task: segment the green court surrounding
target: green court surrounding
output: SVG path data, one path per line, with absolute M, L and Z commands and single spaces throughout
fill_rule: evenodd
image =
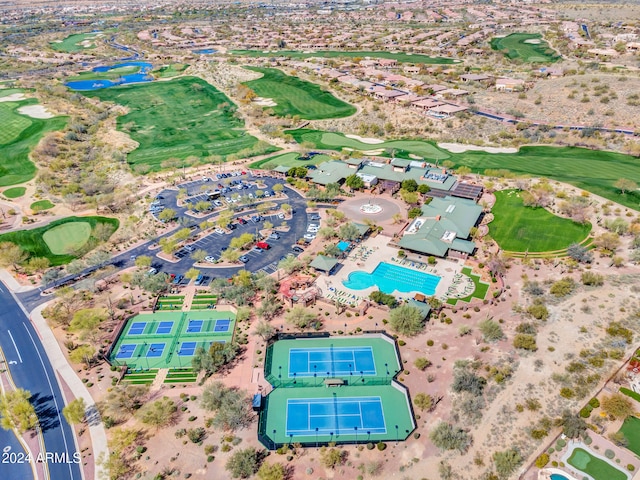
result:
M 587 451 L 581 448 L 575 448 L 567 462 L 574 467 L 583 472 L 589 475 L 595 480 L 627 480 L 628 476 L 623 472 L 616 468 L 608 462 L 594 456 Z
M 2 192 L 4 196 L 10 199 L 18 198 L 22 196 L 26 193 L 26 188 L 24 187 L 14 187 L 5 190 Z
M 448 64 L 459 63 L 459 60 L 443 57 L 432 57 L 422 54 L 400 53 L 395 53 L 383 51 L 333 51 L 323 50 L 312 52 L 306 52 L 290 50 L 284 50 L 272 52 L 266 52 L 258 50 L 230 50 L 229 54 L 256 57 L 274 57 L 305 58 L 358 58 L 362 59 L 367 58 L 394 59 L 401 63 L 426 64 Z
M 102 34 L 98 33 L 84 33 L 82 34 L 74 34 L 67 37 L 63 40 L 58 42 L 50 42 L 50 46 L 54 50 L 67 53 L 73 53 L 95 48 L 96 48 L 96 39 Z
M 250 165 L 250 168 L 259 168 L 269 170 L 279 166 L 296 167 L 310 165 L 317 165 L 334 159 L 328 155 L 322 154 L 313 156 L 306 160 L 300 160 L 299 158 L 301 154 L 294 152 L 290 152 L 278 155 L 277 155 L 263 159 Z
M 626 448 L 638 456 L 640 456 L 640 419 L 634 416 L 630 416 L 625 419 L 620 431 L 628 442 Z
M 272 68 L 244 67 L 250 70 L 264 74 L 262 78 L 243 83 L 260 97 L 272 99 L 277 105 L 272 107 L 264 107 L 271 109 L 277 116 L 298 116 L 303 119 L 311 120 L 348 117 L 356 112 L 356 108 L 349 104 L 337 98 L 329 92 L 322 90 L 319 85 L 302 80 L 294 76 L 287 75 L 280 70 Z
M 91 236 L 98 224 L 110 225 L 114 233 L 119 225 L 119 221 L 114 218 L 92 216 L 94 217 L 68 217 L 54 221 L 45 226 L 32 229 L 10 232 L 0 235 L 0 242 L 8 241 L 17 244 L 32 257 L 44 257 L 49 259 L 52 266 L 62 265 L 68 263 L 76 257 L 72 251 L 80 247 L 84 253 L 98 246 L 99 240 Z M 70 235 L 81 235 L 84 241 L 81 245 L 79 240 Z M 85 236 L 88 229 L 90 236 Z
M 313 144 L 319 149 L 334 150 L 338 151 L 347 148 L 364 152 L 378 151 L 377 156 L 392 156 L 404 158 L 412 158 L 408 155 L 412 155 L 429 160 L 443 160 L 449 158 L 450 154 L 439 149 L 430 142 L 421 140 L 397 140 L 385 141 L 381 143 L 365 143 L 355 139 L 346 137 L 345 134 L 306 129 L 298 129 L 285 132 L 291 134 L 298 143 L 309 142 Z
M 416 426 L 407 390 L 392 379 L 402 369 L 394 340 L 382 334 L 370 334 L 356 337 L 289 338 L 277 341 L 268 347 L 265 360 L 265 377 L 274 387 L 265 400 L 259 419 L 259 439 L 267 447 L 273 449 L 285 444 L 298 443 L 309 446 L 316 444 L 394 441 L 406 439 Z
M 542 35 L 538 34 L 520 33 L 514 33 L 507 36 L 493 38 L 490 43 L 493 50 L 501 50 L 510 59 L 519 59 L 525 62 L 532 63 L 552 63 L 557 61 L 561 58 L 556 51 L 553 50 L 546 41 L 542 39 Z
M 235 315 L 228 311 L 207 310 L 207 311 L 188 312 L 178 311 L 171 312 L 165 311 L 148 314 L 140 314 L 128 320 L 109 354 L 109 360 L 112 365 L 127 365 L 128 369 L 137 370 L 160 368 L 181 368 L 190 367 L 195 350 L 200 347 L 207 349 L 214 342 L 232 342 L 235 324 Z
M 3 127 L 0 131 L 0 187 L 22 183 L 32 179 L 35 175 L 36 168 L 29 158 L 29 154 L 45 133 L 50 131 L 62 129 L 66 123 L 66 117 L 56 117 L 48 119 L 39 119 L 20 114 L 17 110 L 21 107 L 38 103 L 36 99 L 31 98 L 14 102 L 0 102 L 0 123 Z M 22 93 L 24 90 L 14 89 L 0 90 L 0 96 L 6 96 L 17 93 Z
M 163 161 L 170 159 L 185 159 L 192 156 L 202 163 L 208 163 L 208 157 L 214 155 L 226 158 L 233 154 L 239 158 L 274 152 L 277 148 L 259 141 L 244 130 L 244 122 L 234 115 L 237 108 L 225 95 L 203 80 L 192 77 L 181 77 L 170 81 L 121 86 L 86 92 L 82 94 L 126 106 L 130 112 L 118 118 L 118 128 L 139 143 L 139 147 L 127 155 L 128 162 L 134 166 L 142 165 L 153 171 L 161 170 Z
M 536 208 L 524 206 L 520 192 L 515 190 L 505 190 L 495 192 L 496 202 L 492 209 L 494 219 L 489 225 L 489 233 L 503 250 L 514 252 L 553 252 L 563 250 L 573 243 L 582 243 L 591 231 L 591 223 L 579 224 L 569 219 L 562 218 L 554 215 L 543 208 Z

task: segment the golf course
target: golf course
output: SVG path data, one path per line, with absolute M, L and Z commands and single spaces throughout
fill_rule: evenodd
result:
M 87 96 L 96 97 L 103 101 L 116 103 L 128 107 L 129 113 L 118 118 L 118 129 L 126 133 L 140 145 L 128 155 L 128 161 L 132 166 L 145 165 L 152 171 L 160 170 L 162 162 L 168 159 L 184 159 L 192 156 L 202 162 L 212 155 L 225 157 L 234 154 L 244 158 L 278 150 L 245 133 L 243 121 L 235 116 L 236 106 L 221 92 L 203 80 L 192 77 L 181 77 L 169 81 L 114 87 L 84 92 Z
M 277 116 L 298 116 L 303 119 L 312 120 L 347 117 L 356 113 L 356 108 L 320 88 L 317 84 L 301 80 L 297 77 L 284 74 L 281 70 L 270 68 L 244 67 L 250 70 L 261 73 L 262 78 L 243 83 L 259 97 L 272 100 L 276 105 L 264 108 L 271 108 Z
M 493 50 L 503 51 L 509 59 L 518 59 L 528 63 L 552 63 L 557 61 L 561 58 L 549 45 L 540 34 L 518 33 L 514 33 L 507 36 L 493 38 L 490 43 Z
M 524 205 L 519 191 L 514 190 L 495 191 L 496 202 L 492 209 L 495 218 L 489 225 L 489 233 L 503 250 L 511 252 L 547 252 L 560 254 L 573 243 L 580 243 L 585 240 L 591 229 L 590 223 L 579 224 L 567 219 L 556 216 L 541 207 L 537 208 L 529 207 Z
M 48 258 L 53 266 L 66 264 L 77 257 L 77 253 L 85 253 L 96 247 L 101 242 L 93 236 L 98 225 L 106 225 L 111 229 L 111 233 L 115 232 L 119 225 L 119 221 L 113 218 L 94 216 L 92 217 L 69 217 L 53 221 L 45 226 L 28 230 L 15 231 L 0 235 L 0 242 L 11 242 L 18 245 L 32 257 L 43 257 Z
M 628 443 L 626 447 L 635 454 L 640 456 L 640 419 L 634 416 L 630 416 L 625 419 L 620 431 L 624 436 Z
M 393 59 L 401 63 L 426 64 L 452 64 L 457 63 L 460 61 L 444 57 L 432 57 L 421 54 L 415 54 L 399 52 L 375 51 L 344 51 L 322 50 L 312 52 L 291 50 L 271 51 L 249 50 L 230 50 L 229 53 L 233 55 L 256 57 L 285 57 L 297 59 L 312 58 L 312 57 L 323 58 L 361 58 Z
M 96 48 L 97 39 L 103 34 L 99 33 L 84 33 L 82 34 L 74 34 L 67 37 L 64 40 L 50 43 L 51 48 L 57 51 L 67 53 L 74 53 Z
M 29 158 L 29 154 L 46 132 L 63 129 L 67 121 L 66 117 L 57 117 L 45 119 L 31 117 L 17 112 L 21 107 L 39 104 L 36 99 L 25 99 L 13 101 L 3 101 L 3 99 L 14 98 L 21 95 L 23 90 L 13 89 L 0 90 L 0 123 L 3 127 L 0 131 L 0 182 L 0 186 L 5 186 L 23 183 L 34 178 L 37 168 Z
M 297 167 L 311 165 L 317 165 L 334 159 L 331 156 L 323 154 L 312 156 L 307 160 L 300 159 L 300 154 L 296 152 L 290 152 L 278 155 L 277 155 L 263 159 L 250 165 L 250 168 L 272 169 L 278 166 Z

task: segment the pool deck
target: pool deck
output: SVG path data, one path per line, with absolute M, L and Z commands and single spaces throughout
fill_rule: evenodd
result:
M 317 284 L 323 291 L 325 296 L 330 293 L 331 288 L 345 292 L 347 297 L 351 297 L 356 304 L 362 299 L 368 297 L 370 293 L 377 290 L 375 286 L 360 290 L 352 290 L 344 286 L 343 282 L 353 271 L 365 271 L 370 274 L 380 262 L 385 262 L 400 265 L 390 259 L 398 257 L 398 249 L 388 246 L 389 237 L 379 235 L 373 238 L 369 238 L 355 247 L 344 261 L 342 266 L 336 274 L 329 276 L 324 274 L 319 277 Z M 411 261 L 401 267 L 411 270 L 431 274 L 442 277 L 436 288 L 435 296 L 444 299 L 449 298 L 448 289 L 452 285 L 456 275 L 462 270 L 463 264 L 453 260 L 437 259 L 437 264 L 423 269 L 417 268 L 416 262 L 411 267 Z M 394 295 L 400 299 L 406 299 L 413 298 L 414 294 L 423 292 L 403 292 L 395 291 Z M 427 256 L 417 257 L 417 261 L 427 263 Z

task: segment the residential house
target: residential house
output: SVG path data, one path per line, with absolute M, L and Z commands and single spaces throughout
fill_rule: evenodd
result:
M 525 81 L 521 79 L 507 78 L 498 78 L 495 85 L 496 91 L 501 91 L 510 92 L 522 90 L 524 89 Z

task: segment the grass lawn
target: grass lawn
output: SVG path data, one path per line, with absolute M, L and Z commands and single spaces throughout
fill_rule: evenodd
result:
M 0 103 L 0 123 L 3 127 L 0 131 L 0 187 L 23 183 L 35 177 L 36 168 L 29 158 L 29 154 L 45 133 L 63 128 L 67 121 L 66 117 L 56 117 L 49 119 L 36 119 L 17 113 L 17 109 L 23 106 L 37 104 L 37 99 L 29 99 L 17 102 L 6 102 Z
M 74 34 L 67 37 L 60 42 L 51 42 L 50 45 L 53 50 L 69 53 L 79 52 L 84 50 L 96 48 L 96 44 L 95 39 L 101 34 L 97 33 L 85 33 L 83 34 Z
M 595 480 L 627 480 L 627 475 L 607 462 L 599 458 L 595 457 L 585 450 L 580 448 L 575 448 L 567 462 L 574 467 L 588 474 Z
M 183 73 L 189 66 L 188 64 L 178 63 L 169 65 L 165 65 L 156 69 L 152 70 L 151 74 L 158 78 L 169 78 L 174 77 Z
M 626 448 L 634 453 L 638 456 L 640 456 L 640 421 L 637 417 L 629 416 L 625 420 L 620 430 L 629 443 Z
M 365 151 L 384 150 L 379 156 L 389 156 L 394 155 L 395 157 L 410 158 L 409 153 L 430 160 L 441 160 L 449 158 L 450 154 L 439 149 L 431 143 L 423 140 L 393 140 L 375 144 L 365 143 L 358 140 L 345 137 L 342 133 L 326 132 L 317 130 L 303 129 L 296 130 L 288 130 L 287 133 L 291 134 L 298 143 L 309 142 L 321 149 L 335 150 L 339 151 L 346 147 L 356 150 Z
M 217 155 L 224 157 L 234 154 L 240 158 L 272 152 L 278 149 L 247 134 L 242 120 L 235 117 L 236 107 L 225 95 L 203 80 L 192 77 L 181 77 L 171 81 L 114 87 L 86 92 L 82 94 L 126 106 L 130 112 L 118 118 L 118 129 L 128 133 L 140 146 L 128 155 L 128 162 L 134 166 L 144 165 L 153 171 L 160 170 L 162 162 L 170 158 L 181 159 L 193 156 L 206 164 L 208 156 Z
M 317 51 L 312 53 L 308 53 L 300 51 L 285 50 L 273 52 L 266 52 L 258 50 L 231 50 L 229 53 L 233 55 L 241 55 L 253 57 L 278 57 L 301 58 L 321 57 L 324 58 L 336 58 L 340 57 L 347 58 L 361 58 L 368 57 L 373 58 L 394 59 L 402 63 L 427 64 L 449 64 L 458 63 L 455 59 L 440 57 L 432 57 L 420 54 L 400 53 L 395 53 L 383 51 L 374 52 L 370 51 Z
M 543 208 L 525 207 L 518 191 L 513 190 L 495 191 L 496 202 L 492 210 L 495 219 L 489 224 L 489 233 L 503 250 L 517 252 L 551 252 L 566 249 L 570 244 L 582 242 L 587 236 L 592 228 L 590 224 L 581 225 L 570 220 L 555 216 Z
M 348 117 L 356 112 L 356 108 L 349 104 L 337 98 L 330 93 L 321 89 L 319 85 L 302 80 L 294 76 L 290 76 L 277 69 L 269 68 L 246 67 L 244 68 L 264 74 L 262 78 L 243 83 L 251 89 L 260 97 L 271 98 L 277 105 L 273 107 L 265 107 L 273 110 L 277 116 L 296 115 L 304 119 L 311 120 Z
M 71 234 L 75 235 L 76 231 L 83 235 L 86 227 L 82 226 L 77 227 L 73 224 L 85 225 L 89 227 L 91 233 L 98 223 L 108 224 L 117 229 L 119 225 L 119 221 L 113 218 L 93 216 L 95 217 L 69 217 L 54 221 L 45 226 L 33 229 L 11 232 L 0 235 L 0 242 L 8 241 L 20 245 L 31 257 L 45 257 L 49 259 L 52 266 L 67 264 L 77 256 L 65 252 L 64 248 L 74 243 L 76 239 L 66 237 Z M 83 250 L 87 251 L 97 246 L 98 241 L 90 236 L 85 240 Z M 72 224 L 61 230 L 56 227 Z M 53 232 L 47 236 L 48 230 Z M 57 252 L 52 251 L 51 245 Z
M 489 284 L 480 281 L 480 276 L 473 274 L 471 268 L 467 267 L 464 267 L 461 272 L 465 275 L 471 278 L 474 283 L 475 288 L 472 294 L 466 297 L 462 298 L 451 298 L 447 299 L 447 304 L 456 305 L 458 301 L 469 303 L 473 298 L 477 298 L 484 301 L 489 288 Z
M 41 211 L 50 209 L 54 207 L 55 205 L 51 202 L 50 201 L 45 199 L 45 200 L 36 201 L 30 205 L 31 210 L 36 211 Z
M 310 165 L 317 165 L 328 161 L 333 160 L 330 156 L 322 154 L 320 155 L 316 155 L 305 161 L 301 160 L 298 160 L 300 154 L 295 152 L 286 153 L 267 158 L 251 164 L 250 168 L 272 169 L 281 165 L 290 167 L 294 167 Z
M 505 169 L 518 174 L 536 177 L 544 177 L 573 185 L 636 210 L 640 210 L 640 191 L 629 192 L 623 195 L 613 185 L 619 178 L 628 178 L 640 184 L 640 163 L 636 157 L 619 153 L 571 147 L 528 146 L 520 148 L 519 152 L 511 154 L 494 154 L 483 152 L 466 152 L 458 154 L 450 154 L 450 160 L 458 167 L 462 165 L 469 166 L 474 173 L 483 173 L 488 169 Z
M 5 190 L 2 192 L 4 196 L 10 199 L 12 199 L 20 197 L 24 195 L 26 191 L 26 187 L 14 187 Z
M 140 72 L 140 67 L 138 66 L 129 65 L 111 69 L 106 71 L 87 71 L 81 72 L 74 76 L 66 79 L 65 82 L 69 82 L 93 80 L 104 80 L 117 81 L 121 76 L 134 74 Z
M 519 59 L 525 62 L 534 63 L 552 63 L 557 61 L 561 58 L 554 50 L 550 48 L 548 43 L 544 40 L 540 34 L 518 33 L 514 33 L 504 37 L 493 38 L 490 42 L 492 49 L 503 51 L 509 59 Z
M 4 88 L 0 89 L 0 98 L 11 95 L 19 93 L 24 93 L 24 89 L 14 88 Z
M 61 255 L 81 249 L 88 242 L 92 230 L 91 225 L 87 222 L 76 221 L 59 225 L 49 229 L 42 234 L 42 238 L 51 252 L 57 255 Z

